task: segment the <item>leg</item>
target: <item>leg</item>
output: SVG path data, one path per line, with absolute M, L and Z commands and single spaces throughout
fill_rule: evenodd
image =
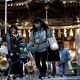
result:
M 63 63 L 59 65 L 59 69 L 61 77 L 64 75 L 64 63 Z
M 20 74 L 20 77 L 23 77 L 23 62 L 20 58 L 20 60 L 19 64 L 20 62 L 19 66 L 20 64 L 20 70 L 19 68 L 20 72 L 19 70 Z
M 12 59 L 10 54 L 6 55 L 6 56 L 8 60 L 9 65 L 8 70 L 8 75 L 12 74 Z
M 37 52 L 35 52 L 35 59 L 36 65 L 37 67 L 41 74 L 42 71 L 42 68 L 40 62 L 41 54 Z
M 55 76 L 56 74 L 56 69 L 55 62 L 52 62 L 52 68 L 53 66 L 52 75 Z
M 41 56 L 42 60 L 41 58 L 42 62 L 42 73 L 44 77 L 46 74 L 47 67 L 46 63 L 47 57 L 47 52 L 46 51 L 41 53 Z
M 41 59 L 41 53 L 37 52 L 35 52 L 35 58 L 36 66 L 38 69 L 40 73 L 38 77 L 39 79 L 42 78 L 42 67 L 40 63 Z

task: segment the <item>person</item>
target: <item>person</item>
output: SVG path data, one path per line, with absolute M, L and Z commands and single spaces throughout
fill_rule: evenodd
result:
M 6 59 L 6 64 L 5 62 L 6 65 L 4 69 L 3 70 L 1 66 L 0 68 L 0 72 L 3 72 L 5 77 L 6 75 L 7 77 L 8 71 L 8 62 L 7 58 L 8 52 L 7 43 L 2 39 L 1 43 L 0 52 L 0 56 L 1 56 L 0 60 L 0 64 L 3 63 L 3 59 Z
M 32 60 L 32 56 L 31 58 L 32 53 L 30 52 L 33 50 L 29 49 L 30 50 L 26 51 L 27 44 L 24 40 L 22 44 L 21 42 L 20 53 L 21 53 L 20 56 L 24 64 L 25 66 L 25 64 L 31 60 Z M 26 69 L 24 65 L 24 67 L 24 73 L 27 74 L 27 70 Z
M 47 59 L 47 53 L 48 55 L 47 51 L 47 47 L 49 46 L 48 40 L 47 42 L 47 38 L 53 36 L 52 29 L 49 29 L 48 27 L 40 17 L 38 17 L 34 19 L 33 22 L 33 26 L 30 32 L 30 40 L 27 46 L 26 50 L 28 50 L 31 46 L 34 50 L 35 55 L 35 59 L 36 65 L 40 73 L 39 78 L 45 77 L 46 75 L 47 67 L 46 63 Z
M 65 75 L 65 70 L 68 65 L 68 61 L 69 62 L 71 58 L 70 59 L 70 54 L 67 48 L 64 48 L 64 43 L 63 42 L 59 44 L 60 59 L 59 68 L 59 69 L 61 77 Z
M 8 54 L 8 50 L 6 41 L 2 40 L 0 50 L 1 53 L 3 53 L 3 55 L 7 56 Z
M 9 32 L 5 34 L 4 40 L 5 39 L 7 43 L 8 53 L 9 53 L 7 57 L 8 57 L 10 63 L 9 74 L 14 74 L 13 78 L 16 78 L 16 75 L 19 74 L 22 79 L 23 75 L 23 65 L 22 61 L 20 57 L 20 51 L 21 43 L 23 42 L 22 37 L 18 34 L 17 30 L 18 32 L 18 29 L 16 25 L 14 24 L 12 24 L 9 28 Z

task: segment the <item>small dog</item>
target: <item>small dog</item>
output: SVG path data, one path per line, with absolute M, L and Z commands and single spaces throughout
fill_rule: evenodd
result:
M 24 65 L 26 66 L 24 66 L 27 71 L 28 77 L 31 79 L 35 77 L 38 73 L 38 69 L 36 67 L 35 63 L 31 61 L 28 62 Z

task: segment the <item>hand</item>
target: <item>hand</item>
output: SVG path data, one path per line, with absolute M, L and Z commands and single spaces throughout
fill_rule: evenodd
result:
M 32 61 L 33 57 L 32 54 L 29 54 L 29 61 Z
M 28 51 L 28 48 L 26 48 L 26 51 Z
M 9 54 L 12 56 L 13 56 L 13 53 Z
M 23 49 L 21 46 L 20 49 L 21 53 Z
M 18 55 L 20 53 L 15 53 Z

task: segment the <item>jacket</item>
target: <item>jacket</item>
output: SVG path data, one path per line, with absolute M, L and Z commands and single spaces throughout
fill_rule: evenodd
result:
M 43 30 L 43 28 L 38 29 L 33 35 L 33 31 L 32 30 L 29 37 L 30 37 L 30 41 L 29 41 L 29 44 L 27 45 L 27 48 L 29 48 L 33 46 L 34 51 L 37 51 L 37 52 L 42 52 L 47 50 L 47 47 L 49 46 L 49 44 L 47 40 L 47 38 L 52 37 L 53 35 L 52 29 L 47 29 L 47 31 Z M 46 33 L 47 33 L 47 34 Z M 47 36 L 46 36 L 47 35 Z
M 21 43 L 23 43 L 22 37 L 17 34 L 14 36 L 13 36 L 8 33 L 5 35 L 5 36 L 7 44 L 8 51 L 11 52 L 15 52 L 19 53 L 20 51 Z
M 70 54 L 67 48 L 63 48 L 60 52 L 60 61 L 62 62 L 66 62 L 70 61 L 71 57 L 70 59 Z

